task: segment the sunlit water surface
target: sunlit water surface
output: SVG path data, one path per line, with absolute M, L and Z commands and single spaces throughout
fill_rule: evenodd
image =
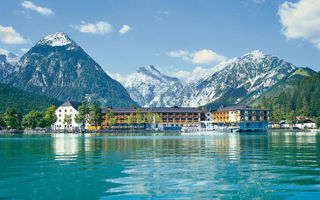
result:
M 51 135 L 0 135 L 0 199 L 215 199 L 320 199 L 320 134 L 314 133 L 273 133 L 251 134 L 229 134 L 217 133 L 209 135 L 182 135 L 172 133 L 168 135 L 119 134 L 65 135 L 61 134 Z

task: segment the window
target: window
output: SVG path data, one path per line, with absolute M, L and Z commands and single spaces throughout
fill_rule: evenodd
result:
M 72 112 L 72 109 L 70 109 L 70 112 Z
M 64 111 L 67 112 L 67 110 Z
M 61 117 L 61 114 L 59 114 L 59 117 Z
M 61 109 L 58 111 L 61 112 Z

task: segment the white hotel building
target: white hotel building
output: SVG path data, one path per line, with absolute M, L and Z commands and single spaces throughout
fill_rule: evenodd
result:
M 81 104 L 82 103 L 72 101 L 68 101 L 64 103 L 56 109 L 55 113 L 57 117 L 57 120 L 52 126 L 53 129 L 56 130 L 72 129 L 80 127 L 80 125 L 79 124 L 75 122 L 75 117 L 78 113 L 77 109 Z M 66 115 L 71 115 L 71 117 L 72 121 L 70 125 L 64 124 L 63 122 Z

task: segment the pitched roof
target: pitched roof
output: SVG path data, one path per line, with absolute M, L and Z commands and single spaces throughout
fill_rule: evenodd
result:
M 81 104 L 80 102 L 72 101 L 68 101 L 64 103 L 60 106 L 71 106 L 75 109 L 77 110 L 78 108 Z

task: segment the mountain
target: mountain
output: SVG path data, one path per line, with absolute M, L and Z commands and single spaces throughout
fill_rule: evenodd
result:
M 304 116 L 311 117 L 319 123 L 320 123 L 320 72 L 319 72 L 310 77 L 307 77 L 300 81 L 290 90 L 285 90 L 274 96 L 265 97 L 261 99 L 261 104 L 258 106 L 272 110 L 272 117 L 273 121 L 278 121 L 286 119 L 292 121 L 292 117 L 297 116 Z M 306 75 L 304 70 L 299 71 L 293 75 L 302 74 Z
M 247 104 L 251 104 L 252 106 L 256 106 L 261 104 L 261 101 L 263 97 L 267 98 L 271 97 L 275 97 L 279 95 L 282 92 L 290 91 L 294 89 L 299 82 L 308 77 L 310 77 L 316 74 L 317 72 L 309 68 L 304 68 L 300 67 L 298 68 L 290 74 L 284 78 L 272 87 L 262 95 L 258 98 L 253 100 L 255 101 L 251 102 L 246 102 Z
M 167 76 L 161 73 L 153 67 L 141 68 L 136 73 L 132 74 L 125 85 L 132 98 L 144 106 L 201 106 L 205 105 L 212 108 L 216 108 L 223 104 L 230 105 L 251 102 L 258 98 L 273 86 L 296 70 L 295 66 L 278 57 L 264 54 L 260 51 L 253 51 L 238 58 L 234 58 L 224 62 L 210 69 L 204 69 L 199 67 L 195 69 L 187 80 L 183 82 L 175 78 Z
M 45 37 L 35 44 L 19 61 L 14 72 L 4 80 L 5 83 L 24 90 L 58 99 L 62 101 L 72 100 L 77 101 L 88 100 L 89 102 L 96 101 L 103 106 L 114 106 L 119 107 L 132 106 L 138 106 L 130 97 L 125 88 L 118 82 L 109 77 L 103 70 L 100 65 L 93 60 L 88 54 L 64 33 L 59 32 Z
M 146 67 L 141 67 L 134 73 L 128 76 L 126 81 L 125 86 L 130 95 L 133 100 L 137 102 L 142 106 L 148 107 L 149 106 L 167 106 L 166 102 L 159 102 L 159 98 L 164 94 L 168 95 L 172 92 L 182 89 L 182 85 L 179 79 L 167 76 L 157 70 L 154 66 L 151 65 Z
M 9 86 L 5 84 L 0 84 L 0 113 L 4 113 L 7 108 L 10 107 L 14 108 L 17 111 L 23 113 L 21 114 L 26 114 L 32 110 L 38 110 L 44 112 L 45 112 L 47 108 L 53 105 L 58 106 L 62 103 L 61 101 L 41 95 L 37 95 L 29 92 L 24 91 L 20 89 Z
M 0 49 L 0 80 L 4 79 L 13 72 L 15 68 L 14 66 L 18 61 L 20 58 L 19 56 L 13 53 L 6 51 L 8 50 Z

